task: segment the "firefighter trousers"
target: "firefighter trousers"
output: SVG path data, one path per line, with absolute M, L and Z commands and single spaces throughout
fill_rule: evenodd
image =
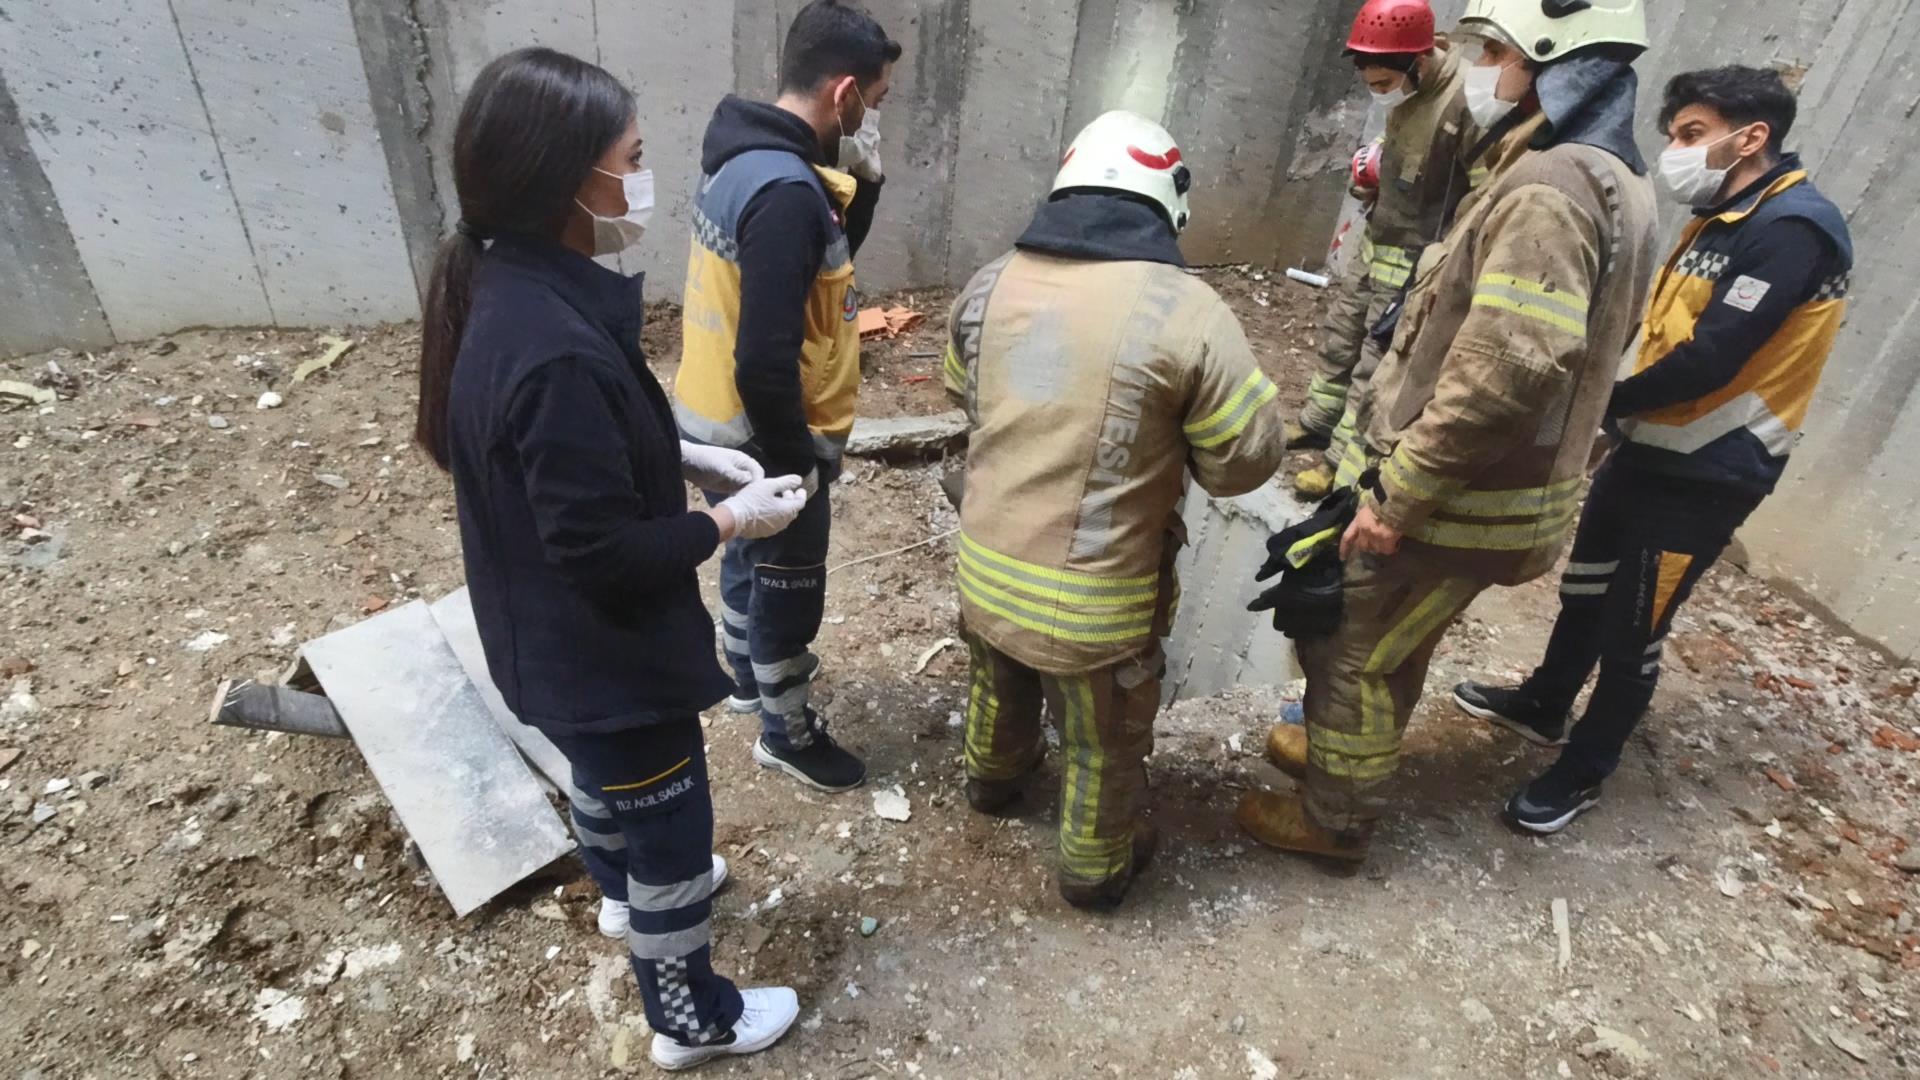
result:
M 1300 640 L 1295 647 L 1306 681 L 1304 705 L 1308 742 L 1308 770 L 1304 786 L 1305 809 L 1319 826 L 1341 833 L 1361 831 L 1385 811 L 1389 786 L 1398 768 L 1402 734 L 1422 694 L 1431 657 L 1448 628 L 1489 583 L 1447 570 L 1418 549 L 1406 548 L 1392 557 L 1358 555 L 1346 564 L 1344 616 L 1335 634 Z
M 819 487 L 795 521 L 776 536 L 760 539 L 737 538 L 727 545 L 720 566 L 723 651 L 735 678 L 738 698 L 759 700 L 763 740 L 778 749 L 800 749 L 812 743 L 811 685 L 819 660 L 810 650 L 823 621 L 832 510 L 828 486 L 839 470 L 822 462 Z M 724 497 L 709 493 L 708 502 L 717 506 Z
M 1046 750 L 1040 725 L 1043 704 L 1060 731 L 1063 763 L 1059 834 L 1060 880 L 1078 885 L 1098 885 L 1130 872 L 1134 829 L 1145 804 L 1145 760 L 1153 748 L 1153 723 L 1159 707 L 1165 660 L 1157 640 L 1145 651 L 1118 664 L 1083 674 L 1061 675 L 1039 672 L 1003 654 L 970 632 L 965 634 L 972 661 L 965 736 L 965 760 L 968 779 L 993 782 L 1019 780 L 1038 765 Z
M 727 1035 L 742 1014 L 742 999 L 733 982 L 713 971 L 711 936 L 713 809 L 702 729 L 698 715 L 689 714 L 653 725 L 604 735 L 551 737 L 573 768 L 569 797 L 572 818 L 584 863 L 604 896 L 629 905 L 628 949 L 648 1022 L 656 1030 L 685 1045 L 701 1045 Z
M 1352 397 L 1366 388 L 1383 352 L 1371 341 L 1370 333 L 1395 295 L 1392 290 L 1376 288 L 1367 261 L 1357 252 L 1336 286 L 1337 292 L 1321 327 L 1322 344 L 1300 419 L 1301 425 L 1313 434 L 1326 435 L 1332 440 L 1327 459 L 1330 465 L 1338 465 L 1337 448 L 1352 436 Z
M 1572 711 L 1577 695 L 1597 665 L 1600 673 L 1586 712 L 1574 728 L 1557 766 L 1581 785 L 1596 785 L 1615 771 L 1625 746 L 1651 703 L 1659 676 L 1664 644 L 1675 615 L 1696 584 L 1730 544 L 1734 534 L 1761 501 L 1760 495 L 1720 485 L 1675 479 L 1610 462 L 1597 473 L 1575 536 L 1573 551 L 1561 583 L 1561 608 L 1543 661 L 1521 688 L 1555 715 Z

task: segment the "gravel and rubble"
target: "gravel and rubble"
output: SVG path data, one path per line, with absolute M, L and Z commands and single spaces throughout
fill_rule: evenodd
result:
M 1266 725 L 1292 687 L 1248 688 L 1170 708 L 1149 770 L 1162 857 L 1119 914 L 1095 919 L 1065 908 L 1052 888 L 1057 761 L 1025 816 L 997 821 L 968 813 L 959 770 L 966 656 L 954 638 L 953 555 L 939 465 L 854 462 L 839 487 L 821 696 L 838 735 L 870 761 L 869 787 L 838 798 L 805 791 L 751 763 L 752 721 L 717 710 L 708 721 L 719 812 L 716 845 L 736 869 L 716 908 L 716 964 L 748 981 L 793 984 L 804 1000 L 800 1029 L 760 1061 L 709 1066 L 713 1074 L 849 1080 L 886 1077 L 1843 1077 L 1920 1076 L 1920 705 L 1920 671 L 1847 636 L 1768 585 L 1727 566 L 1709 575 L 1673 630 L 1660 698 L 1599 809 L 1558 838 L 1519 837 L 1497 821 L 1499 803 L 1549 759 L 1454 712 L 1439 692 L 1459 679 L 1517 676 L 1536 660 L 1556 604 L 1551 581 L 1483 597 L 1444 646 L 1408 740 L 1397 808 L 1366 867 L 1342 873 L 1257 850 L 1229 821 L 1242 790 L 1288 783 L 1259 758 Z M 455 920 L 351 744 L 209 727 L 206 702 L 222 677 L 277 679 L 300 642 L 407 600 L 443 595 L 461 579 L 451 489 L 409 445 L 416 327 L 189 333 L 89 354 L 60 352 L 0 362 L 0 376 L 54 396 L 0 400 L 0 1024 L 0 1073 L 17 1077 L 600 1076 L 647 1072 L 646 1027 L 619 945 L 595 933 L 596 895 L 576 863 L 564 860 L 465 920 Z M 1246 268 L 1212 272 L 1274 373 L 1297 399 L 1323 294 Z M 939 320 L 874 349 L 866 368 L 875 416 L 940 414 Z M 670 377 L 678 329 L 662 308 L 645 332 L 658 371 Z M 938 314 L 946 297 L 922 292 L 898 301 Z

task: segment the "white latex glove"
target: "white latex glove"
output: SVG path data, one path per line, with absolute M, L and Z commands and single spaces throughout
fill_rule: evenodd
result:
M 684 441 L 680 442 L 684 478 L 703 490 L 731 495 L 754 481 L 764 478 L 764 469 L 754 458 L 740 451 Z
M 737 536 L 751 539 L 761 539 L 776 535 L 790 525 L 806 505 L 807 499 L 799 476 L 788 476 L 758 479 L 746 485 L 736 494 L 722 502 L 721 506 L 730 512 L 736 523 Z

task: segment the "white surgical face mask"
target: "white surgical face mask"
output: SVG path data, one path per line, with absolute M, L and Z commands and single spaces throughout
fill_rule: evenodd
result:
M 1374 100 L 1383 110 L 1391 111 L 1407 101 L 1412 96 L 1403 80 L 1401 85 L 1394 90 L 1386 93 L 1376 92 L 1371 92 Z
M 1709 149 L 1744 132 L 1743 127 L 1709 144 L 1683 148 L 1670 148 L 1661 155 L 1658 170 L 1661 182 L 1671 198 L 1683 204 L 1697 207 L 1713 205 L 1725 186 L 1731 167 L 1718 169 L 1709 166 Z
M 594 224 L 594 247 L 596 256 L 614 255 L 639 244 L 650 221 L 655 205 L 654 173 L 649 168 L 625 175 L 611 173 L 595 167 L 594 171 L 621 181 L 627 206 L 626 213 L 618 217 L 605 217 L 594 212 L 576 199 L 576 203 L 592 217 Z
M 867 107 L 856 85 L 855 90 L 863 106 L 864 113 L 863 120 L 858 130 L 851 136 L 845 134 L 843 123 L 838 155 L 838 169 L 854 173 L 860 166 L 869 166 L 868 172 L 875 173 L 879 172 L 880 115 L 879 110 Z
M 1483 131 L 1489 130 L 1516 108 L 1517 102 L 1508 102 L 1498 98 L 1498 86 L 1507 67 L 1474 65 L 1467 67 L 1464 80 L 1465 100 L 1475 124 Z

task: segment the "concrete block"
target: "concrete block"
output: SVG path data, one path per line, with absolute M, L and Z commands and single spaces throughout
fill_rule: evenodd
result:
M 1167 648 L 1168 669 L 1163 692 L 1168 702 L 1212 695 L 1236 686 L 1282 687 L 1299 676 L 1290 642 L 1271 628 L 1270 617 L 1244 610 L 1259 588 L 1253 577 L 1265 559 L 1267 538 L 1308 514 L 1308 509 L 1278 487 L 1270 485 L 1242 497 L 1216 500 L 1196 488 L 1189 490 L 1184 515 L 1189 540 L 1176 563 L 1181 585 L 1181 600 Z
M 167 0 L 91 0 L 81 3 L 35 2 L 9 5 L 0 21 L 0 63 L 28 131 L 28 141 L 50 181 L 106 317 L 119 339 L 144 337 L 191 325 L 264 325 L 274 320 L 202 96 Z
M 404 239 L 348 0 L 295 0 L 263 6 L 251 0 L 174 0 L 173 5 L 278 324 L 324 325 L 417 319 L 419 307 L 410 257 Z
M 877 419 L 857 418 L 845 450 L 852 456 L 898 459 L 937 454 L 962 444 L 968 432 L 968 422 L 964 413 L 957 410 L 932 416 Z
M 4 79 L 0 79 L 0 294 L 9 297 L 7 318 L 0 320 L 0 358 L 62 346 L 82 348 L 110 345 L 112 334 L 53 189 L 28 143 L 26 129 Z
M 950 283 L 961 284 L 980 267 L 1008 250 L 1049 188 L 1070 134 L 1065 130 L 1078 4 L 1031 5 L 1018 0 L 973 0 L 966 44 L 968 55 L 966 91 L 959 105 L 961 120 L 955 171 L 947 275 Z

